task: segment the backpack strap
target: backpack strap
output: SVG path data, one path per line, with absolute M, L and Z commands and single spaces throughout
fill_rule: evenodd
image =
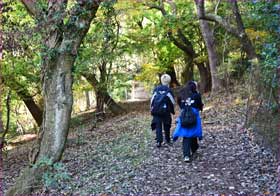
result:
M 154 99 L 155 98 L 157 94 L 165 94 L 165 96 L 162 96 L 161 101 L 160 99 L 160 103 L 165 97 L 166 95 L 167 97 L 168 91 L 165 90 L 161 91 L 157 89 L 154 91 L 154 93 L 151 99 L 150 106 L 152 106 Z
M 168 92 L 167 95 L 168 99 L 169 98 L 173 105 L 177 104 L 176 103 L 174 99 L 174 98 L 170 92 Z

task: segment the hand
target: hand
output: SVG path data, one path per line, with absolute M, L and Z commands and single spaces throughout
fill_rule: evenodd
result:
M 176 142 L 178 138 L 179 137 L 173 137 L 173 142 Z

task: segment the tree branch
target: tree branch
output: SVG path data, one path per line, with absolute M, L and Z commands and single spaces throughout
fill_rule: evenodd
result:
M 40 18 L 42 16 L 43 12 L 43 10 L 41 10 L 39 6 L 37 1 L 35 0 L 21 0 L 22 3 L 25 7 L 29 14 L 35 18 L 36 19 Z
M 76 56 L 77 52 L 77 49 L 81 42 L 84 36 L 85 36 L 89 29 L 91 21 L 93 20 L 101 2 L 105 1 L 103 0 L 81 0 L 74 6 L 70 13 L 71 13 L 69 20 L 65 26 L 66 27 L 63 40 L 61 47 L 62 51 L 66 51 L 70 47 L 72 50 L 71 54 Z
M 172 29 L 168 30 L 167 34 L 170 40 L 180 49 L 189 55 L 194 57 L 196 55 L 192 45 L 191 43 L 186 37 L 183 33 L 181 29 L 179 29 L 181 28 L 177 29 L 177 32 L 179 39 L 176 39 L 172 32 Z M 159 6 L 154 4 L 144 4 L 147 6 L 152 9 L 156 9 L 161 11 L 162 15 L 165 17 L 167 16 L 167 13 L 165 9 L 164 8 L 163 1 L 160 1 L 160 5 Z M 166 2 L 172 7 L 172 14 L 176 15 L 176 10 L 177 8 L 175 3 L 171 0 L 167 0 Z
M 236 0 L 231 0 L 230 2 L 232 5 L 232 10 L 235 16 L 237 27 L 237 28 L 239 32 L 243 32 L 245 31 L 244 24 L 243 24 L 241 16 L 239 10 L 238 5 Z
M 217 23 L 230 33 L 236 37 L 240 38 L 240 34 L 237 28 L 230 24 L 224 19 L 221 16 L 213 14 L 205 14 L 204 16 L 200 16 L 199 19 L 205 20 L 212 21 Z
M 221 0 L 218 0 L 217 4 L 216 4 L 214 13 L 217 15 L 218 11 L 218 8 L 221 2 Z
M 167 3 L 171 6 L 172 10 L 172 13 L 175 17 L 177 14 L 177 7 L 173 0 L 166 0 Z
M 148 3 L 143 4 L 151 9 L 156 9 L 160 11 L 161 11 L 162 15 L 165 16 L 167 15 L 167 13 L 165 9 L 164 8 L 163 4 L 159 5 L 161 6 L 157 5 Z

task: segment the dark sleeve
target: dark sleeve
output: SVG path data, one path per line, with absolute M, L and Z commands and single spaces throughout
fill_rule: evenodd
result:
M 203 111 L 203 108 L 204 104 L 202 102 L 201 96 L 199 92 L 196 96 L 196 100 L 195 98 L 197 108 L 201 111 Z
M 168 99 L 168 104 L 170 109 L 170 113 L 175 114 L 174 106 L 172 102 Z

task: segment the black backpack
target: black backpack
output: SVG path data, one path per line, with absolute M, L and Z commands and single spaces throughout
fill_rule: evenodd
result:
M 161 91 L 157 90 L 156 93 L 152 102 L 151 109 L 151 114 L 154 115 L 161 116 L 165 115 L 169 113 L 168 105 L 167 101 L 168 97 L 167 98 L 168 91 Z
M 196 115 L 192 109 L 191 105 L 193 102 L 194 101 L 190 99 L 192 98 L 188 98 L 188 100 L 182 102 L 185 102 L 185 104 L 182 111 L 180 118 L 181 118 L 181 126 L 185 128 L 190 128 L 196 125 L 196 120 L 197 122 Z

